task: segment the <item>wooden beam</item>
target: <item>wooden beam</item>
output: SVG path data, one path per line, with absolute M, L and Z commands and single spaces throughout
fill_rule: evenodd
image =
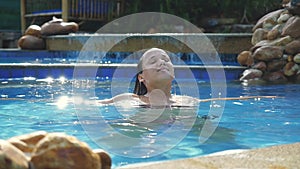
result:
M 25 6 L 26 4 L 26 0 L 20 0 L 20 7 L 21 15 L 20 13 L 21 21 L 21 33 L 23 34 L 25 32 L 26 26 L 26 17 L 25 19 L 26 10 Z
M 63 21 L 67 22 L 68 21 L 69 11 L 68 0 L 62 0 L 62 17 Z

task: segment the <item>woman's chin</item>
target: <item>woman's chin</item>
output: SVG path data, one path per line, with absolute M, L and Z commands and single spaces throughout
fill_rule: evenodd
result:
M 173 75 L 169 73 L 162 73 L 156 76 L 157 80 L 160 80 L 158 81 L 163 80 L 168 80 L 172 81 L 174 79 L 174 75 Z

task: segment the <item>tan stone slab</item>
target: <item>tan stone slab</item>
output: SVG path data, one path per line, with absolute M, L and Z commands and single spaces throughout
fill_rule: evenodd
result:
M 163 162 L 145 163 L 138 164 L 121 167 L 123 169 L 171 169 L 296 169 L 300 168 L 300 143 L 290 144 L 277 146 L 273 146 L 265 148 L 256 149 L 244 151 L 240 151 L 231 153 L 220 153 L 213 155 L 206 156 L 187 159 L 168 161 Z

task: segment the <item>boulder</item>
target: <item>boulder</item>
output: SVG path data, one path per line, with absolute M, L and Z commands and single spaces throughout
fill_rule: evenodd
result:
M 25 154 L 7 141 L 3 140 L 0 140 L 0 169 L 28 169 L 29 167 L 28 159 L 26 158 Z
M 259 42 L 253 47 L 252 46 L 252 50 L 255 49 L 256 49 L 263 46 L 282 46 L 282 47 L 293 41 L 293 38 L 289 37 L 291 36 L 286 36 L 284 37 L 278 38 L 274 40 L 263 40 Z
M 286 60 L 282 59 L 278 60 L 273 60 L 267 63 L 267 71 L 270 72 L 278 71 L 282 70 L 282 69 L 285 65 L 287 62 Z
M 300 53 L 296 54 L 293 58 L 293 61 L 298 64 L 300 63 Z
M 274 59 L 279 59 L 281 58 L 283 54 L 283 50 L 282 47 L 274 46 L 263 46 L 259 48 L 253 53 L 253 57 L 255 60 L 264 61 L 270 61 Z
M 282 0 L 282 6 L 285 7 L 289 4 L 287 3 L 290 3 L 290 0 Z
M 289 12 L 290 13 L 293 15 L 300 15 L 300 9 L 299 2 L 296 2 L 299 0 L 291 0 L 291 3 L 288 3 L 286 6 L 286 8 Z
M 25 153 L 29 153 L 32 152 L 32 147 L 29 146 L 24 142 L 20 140 L 16 139 L 11 139 L 7 140 L 7 141 L 20 150 Z
M 292 16 L 286 23 L 284 27 L 283 28 L 282 32 L 282 36 L 286 36 L 288 35 L 292 37 L 292 38 L 296 38 L 300 37 L 300 28 L 299 30 L 300 24 L 300 18 L 297 16 Z
M 63 19 L 58 19 L 54 17 L 53 20 L 50 21 L 45 23 L 41 26 L 41 34 L 46 36 L 55 35 L 66 35 L 70 33 L 74 33 L 78 31 L 79 28 L 77 23 L 73 22 L 65 22 L 61 20 Z
M 79 141 L 76 137 L 66 135 L 62 133 L 48 133 L 43 139 L 39 141 L 34 150 L 32 156 L 31 160 L 32 166 L 36 169 L 64 169 L 68 168 L 77 169 L 101 169 L 101 162 L 99 156 L 90 149 L 86 143 Z
M 259 42 L 263 40 L 266 40 L 267 38 L 268 31 L 264 29 L 260 28 L 259 28 L 255 30 L 252 36 L 251 42 L 253 46 L 254 45 L 255 45 Z
M 253 57 L 252 59 L 252 55 L 250 51 L 244 51 L 240 53 L 237 58 L 238 63 L 243 66 L 251 66 L 254 62 Z
M 282 37 L 274 40 L 270 42 L 270 45 L 273 46 L 285 46 L 289 43 L 293 41 L 293 40 L 294 39 L 289 36 L 284 36 L 286 37 Z
M 292 76 L 296 74 L 298 72 L 299 68 L 298 64 L 297 64 L 293 62 L 288 62 L 284 67 L 283 69 L 284 73 L 284 75 L 288 76 Z
M 281 29 L 281 25 L 277 25 L 273 27 L 267 34 L 267 39 L 269 40 L 273 40 L 279 37 L 281 33 L 280 34 Z
M 263 74 L 263 72 L 257 69 L 248 69 L 244 71 L 241 78 L 240 77 L 240 81 L 249 80 L 254 79 L 261 78 Z
M 277 72 L 266 73 L 263 77 L 263 79 L 269 82 L 276 83 L 284 83 L 288 81 L 288 80 L 281 71 L 277 71 Z
M 101 149 L 96 149 L 92 151 L 97 154 L 99 156 L 101 164 L 101 169 L 111 169 L 112 162 L 111 158 L 107 152 Z
M 263 72 L 266 71 L 267 67 L 266 63 L 262 61 L 261 61 L 257 63 L 252 66 L 253 69 L 257 69 L 263 71 Z
M 18 41 L 18 45 L 21 49 L 36 50 L 40 50 L 45 49 L 46 45 L 44 40 L 41 38 L 35 36 L 29 35 L 25 35 L 21 37 Z
M 300 83 L 300 72 L 298 74 L 297 73 L 295 77 L 294 80 L 296 83 Z
M 288 13 L 282 13 L 279 18 L 278 17 L 277 23 L 281 24 L 287 22 L 287 20 L 292 16 Z
M 30 35 L 40 38 L 41 36 L 41 27 L 37 25 L 30 25 L 26 30 L 24 34 L 25 35 Z
M 284 12 L 285 11 L 287 10 L 285 9 L 281 9 L 274 11 L 267 14 L 261 18 L 260 18 L 256 24 L 253 28 L 252 31 L 253 29 L 253 33 L 256 29 L 261 28 L 262 28 L 264 23 L 266 26 L 266 23 L 271 23 L 275 25 L 276 25 L 277 21 L 278 17 L 279 19 L 280 14 Z
M 47 135 L 47 132 L 43 131 L 37 131 L 32 133 L 21 135 L 10 138 L 8 141 L 16 147 L 20 149 L 20 150 L 24 152 L 31 153 L 35 147 L 38 142 Z
M 284 51 L 285 49 L 285 53 L 292 55 L 294 55 L 298 53 L 300 53 L 300 40 L 295 40 L 291 42 L 286 45 Z

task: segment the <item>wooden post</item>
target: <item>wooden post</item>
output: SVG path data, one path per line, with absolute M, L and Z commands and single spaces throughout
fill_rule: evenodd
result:
M 67 22 L 68 20 L 69 11 L 68 0 L 62 0 L 62 17 L 63 21 Z
M 21 12 L 20 15 L 21 19 L 20 17 L 21 21 L 21 33 L 23 34 L 25 32 L 26 26 L 26 20 L 25 16 L 26 12 L 26 0 L 20 0 L 20 9 L 21 7 L 20 12 Z

